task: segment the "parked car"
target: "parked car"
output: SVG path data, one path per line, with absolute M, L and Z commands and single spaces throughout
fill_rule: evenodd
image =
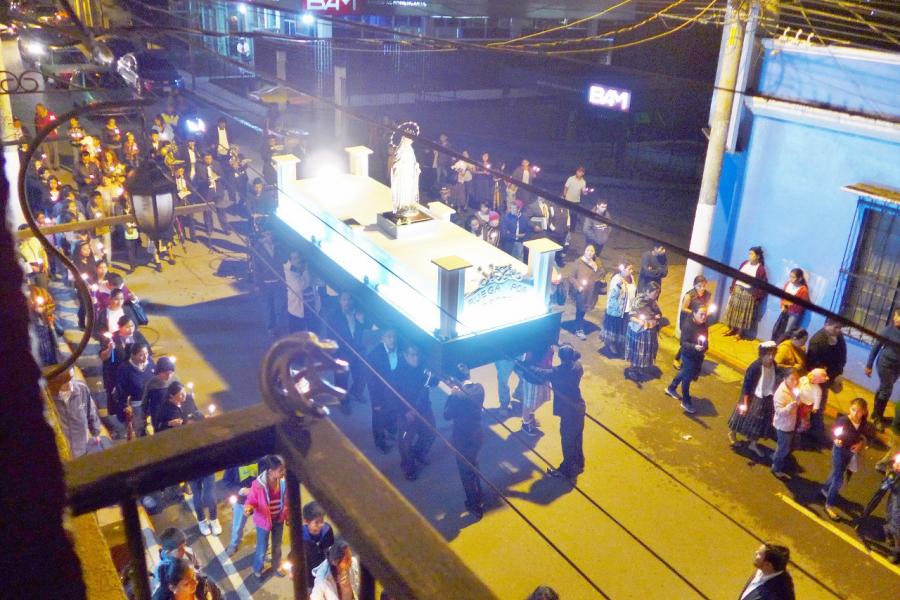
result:
M 93 62 L 99 65 L 115 69 L 118 59 L 126 54 L 140 51 L 140 47 L 128 38 L 111 35 L 103 35 L 95 38 L 95 45 L 91 53 Z
M 63 9 L 54 2 L 50 1 L 44 2 L 21 2 L 10 2 L 10 17 L 16 20 L 36 24 L 59 26 L 66 26 L 71 24 L 69 16 Z
M 47 86 L 52 85 L 58 88 L 66 88 L 75 71 L 89 63 L 89 57 L 79 48 L 75 46 L 64 46 L 58 47 L 50 46 L 38 62 L 39 69 Z
M 42 58 L 47 55 L 48 50 L 51 46 L 58 47 L 65 45 L 71 40 L 69 38 L 60 34 L 47 29 L 28 28 L 24 29 L 20 29 L 20 34 L 17 41 L 17 44 L 20 55 L 21 61 L 26 69 L 33 69 L 38 66 Z
M 117 65 L 117 70 L 122 79 L 139 94 L 152 93 L 167 93 L 184 87 L 184 81 L 163 50 L 147 50 L 125 54 L 119 59 Z
M 133 100 L 135 96 L 131 88 L 115 73 L 96 65 L 86 65 L 74 73 L 69 84 L 70 96 L 73 100 L 73 104 L 78 107 L 96 103 Z M 108 108 L 88 113 L 87 118 L 106 118 L 112 116 L 130 116 L 139 114 L 141 111 L 140 107 L 125 107 L 121 108 Z

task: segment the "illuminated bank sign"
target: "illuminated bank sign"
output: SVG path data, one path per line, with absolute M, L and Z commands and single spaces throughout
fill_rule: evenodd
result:
M 345 14 L 356 13 L 362 10 L 366 0 L 304 0 L 306 10 L 310 12 L 328 13 L 335 14 Z
M 630 108 L 631 98 L 631 91 L 598 85 L 591 85 L 589 89 L 588 100 L 590 104 L 624 112 L 628 112 Z

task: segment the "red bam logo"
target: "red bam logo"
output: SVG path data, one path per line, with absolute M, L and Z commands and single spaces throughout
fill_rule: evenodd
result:
M 356 13 L 362 10 L 365 0 L 306 0 L 306 10 L 312 12 L 322 12 L 334 14 L 345 14 Z

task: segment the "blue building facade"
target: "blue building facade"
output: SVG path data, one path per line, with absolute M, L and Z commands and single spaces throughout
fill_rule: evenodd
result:
M 752 80 L 755 84 L 743 98 L 736 151 L 725 156 L 709 256 L 735 266 L 745 259 L 751 245 L 764 247 L 770 283 L 782 287 L 791 268 L 800 267 L 806 272 L 812 300 L 877 331 L 889 322 L 891 311 L 900 304 L 900 54 L 831 47 L 794 45 L 766 39 Z M 863 370 L 871 345 L 865 336 L 847 330 L 848 358 L 845 376 L 873 390 L 877 380 L 865 378 Z M 778 298 L 769 298 L 762 308 L 757 337 L 767 340 L 779 312 Z M 823 317 L 806 314 L 803 324 L 812 334 L 823 325 Z M 720 303 L 727 299 L 726 285 L 719 285 Z

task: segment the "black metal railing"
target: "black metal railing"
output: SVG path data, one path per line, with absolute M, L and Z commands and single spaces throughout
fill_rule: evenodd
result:
M 76 516 L 115 504 L 121 506 L 130 557 L 133 589 L 138 600 L 150 600 L 150 588 L 137 506 L 140 497 L 186 480 L 192 480 L 218 470 L 254 462 L 262 455 L 277 453 L 286 458 L 293 573 L 306 573 L 303 555 L 300 482 L 318 499 L 358 553 L 363 570 L 361 600 L 374 600 L 375 578 L 396 598 L 495 598 L 494 594 L 456 557 L 444 540 L 368 460 L 328 417 L 328 401 L 337 401 L 344 391 L 329 385 L 323 376 L 347 367 L 329 356 L 334 343 L 320 342 L 313 334 L 301 333 L 276 342 L 263 361 L 262 392 L 265 403 L 116 446 L 101 453 L 87 455 L 65 465 L 69 507 Z M 294 598 L 307 598 L 306 578 L 294 575 Z

